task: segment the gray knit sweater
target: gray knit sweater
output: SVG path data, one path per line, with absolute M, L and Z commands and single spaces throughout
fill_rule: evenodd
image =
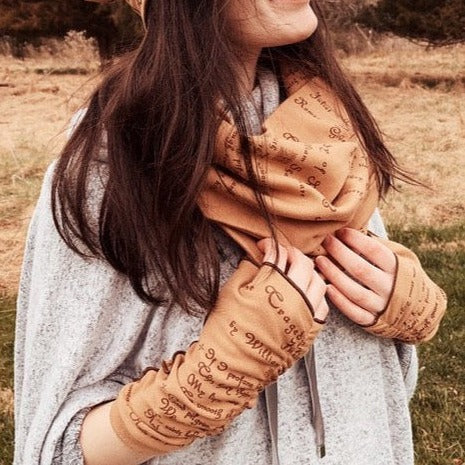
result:
M 158 365 L 178 350 L 184 349 L 197 338 L 202 326 L 202 318 L 187 315 L 175 308 L 168 312 L 164 306 L 154 307 L 144 303 L 136 296 L 126 278 L 100 259 L 83 259 L 66 247 L 54 227 L 50 205 L 52 164 L 46 173 L 40 197 L 29 228 L 18 301 L 15 346 L 15 411 L 16 435 L 14 465 L 84 465 L 78 437 L 83 419 L 92 406 L 114 399 L 123 385 L 140 376 L 145 367 Z M 318 382 L 325 424 L 327 456 L 322 459 L 317 458 L 311 416 L 308 385 L 303 363 L 299 362 L 279 379 L 278 429 L 279 439 L 278 448 L 282 465 L 324 464 L 329 465 L 413 465 L 413 451 L 408 401 L 416 385 L 417 361 L 414 347 L 370 335 L 347 319 L 336 308 L 331 308 L 329 321 L 315 342 Z M 264 398 L 261 394 L 257 407 L 242 413 L 222 435 L 198 440 L 185 449 L 146 462 L 151 465 L 267 465 L 271 463 L 271 449 Z M 222 252 L 221 279 L 223 284 L 233 272 L 242 255 L 241 250 L 218 229 L 215 237 Z M 105 183 L 105 162 L 97 163 L 91 178 L 91 208 L 97 212 Z M 369 228 L 378 235 L 386 234 L 379 215 L 375 212 Z

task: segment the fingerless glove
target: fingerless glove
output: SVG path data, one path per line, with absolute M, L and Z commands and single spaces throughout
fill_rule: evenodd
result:
M 368 332 L 381 337 L 393 338 L 410 343 L 417 343 L 431 339 L 436 333 L 447 306 L 447 298 L 443 290 L 430 279 L 422 268 L 420 262 L 414 253 L 400 244 L 374 236 L 379 241 L 389 247 L 395 253 L 397 264 L 394 285 L 387 305 L 382 313 L 378 315 L 374 323 L 364 327 Z
M 244 259 L 236 271 L 221 290 L 215 307 L 209 314 L 198 341 L 193 343 L 186 352 L 178 352 L 159 369 L 149 368 L 140 379 L 124 387 L 111 407 L 110 416 L 112 426 L 121 440 L 134 450 L 149 454 L 166 453 L 184 447 L 199 437 L 221 433 L 235 417 L 245 409 L 255 406 L 260 392 L 307 352 L 322 326 L 322 322 L 315 321 L 312 315 L 313 311 L 306 297 L 285 274 L 271 264 L 263 264 L 260 268 Z

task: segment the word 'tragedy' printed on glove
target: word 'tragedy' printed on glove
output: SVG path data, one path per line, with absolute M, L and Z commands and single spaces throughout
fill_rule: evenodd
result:
M 240 412 L 255 405 L 260 392 L 306 353 L 323 325 L 313 319 L 313 309 L 305 296 L 285 274 L 271 264 L 264 264 L 259 268 L 247 260 L 243 260 L 236 271 L 220 291 L 218 301 L 208 317 L 198 341 L 193 343 L 186 352 L 179 352 L 168 362 L 163 362 L 161 369 L 150 369 L 138 380 L 125 386 L 113 404 L 110 413 L 112 427 L 124 443 L 136 451 L 158 454 L 170 452 L 192 443 L 196 438 L 221 433 Z

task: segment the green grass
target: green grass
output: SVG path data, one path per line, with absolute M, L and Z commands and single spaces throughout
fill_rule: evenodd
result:
M 10 298 L 0 298 L 0 389 L 13 389 L 13 355 L 14 325 L 15 316 L 14 309 L 14 299 Z M 0 465 L 11 465 L 13 458 L 13 427 L 14 427 L 12 414 L 8 412 L 6 407 L 0 404 Z
M 0 378 L 0 388 L 13 388 L 13 349 L 15 314 L 14 308 L 15 304 L 15 299 L 11 298 L 0 298 Z
M 439 331 L 433 340 L 419 346 L 420 366 L 419 383 L 411 407 L 414 430 L 416 457 L 416 465 L 462 465 L 465 461 L 465 348 L 465 246 L 463 242 L 465 235 L 465 222 L 440 229 L 426 228 L 416 228 L 405 230 L 400 226 L 390 228 L 391 238 L 404 244 L 416 252 L 430 275 L 448 294 L 449 306 Z M 14 324 L 14 298 L 0 300 L 0 388 L 12 387 L 12 367 Z M 12 460 L 13 422 L 11 415 L 6 415 L 0 411 L 0 465 L 9 465 Z
M 14 427 L 13 418 L 9 415 L 7 415 L 0 411 L 0 451 L 2 451 L 2 454 L 0 458 L 0 465 L 11 465 L 13 461 L 13 443 L 14 439 L 13 432 Z
M 448 309 L 440 328 L 434 339 L 424 344 L 419 345 L 420 367 L 420 375 L 417 391 L 411 405 L 415 438 L 417 465 L 460 465 L 465 462 L 465 281 L 465 222 L 441 229 L 427 228 L 415 228 L 407 230 L 400 228 L 391 228 L 391 237 L 415 251 L 431 277 L 444 288 L 448 297 Z
M 417 465 L 460 465 L 465 462 L 465 282 L 465 222 L 441 229 L 425 228 L 417 228 L 406 230 L 399 228 L 391 228 L 391 237 L 415 251 L 429 274 L 448 294 L 448 310 L 437 334 L 432 341 L 419 345 L 420 369 L 419 384 L 411 405 L 416 449 Z

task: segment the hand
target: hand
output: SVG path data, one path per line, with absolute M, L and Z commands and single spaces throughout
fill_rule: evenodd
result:
M 290 280 L 305 294 L 311 305 L 314 311 L 314 320 L 320 323 L 324 323 L 328 315 L 329 309 L 325 296 L 326 290 L 326 284 L 318 274 L 315 269 L 314 262 L 298 249 L 294 247 L 284 247 L 278 243 L 279 253 L 279 259 L 276 264 L 276 249 L 274 241 L 270 238 L 266 238 L 257 243 L 260 250 L 265 254 L 262 263 L 266 262 L 275 264 L 284 273 L 286 273 Z
M 338 309 L 354 322 L 364 326 L 373 324 L 376 320 L 378 315 L 386 308 L 393 288 L 396 269 L 396 258 L 394 254 L 388 247 L 376 240 L 354 229 L 346 228 L 337 232 L 337 238 L 329 234 L 323 244 L 330 257 L 322 256 L 316 257 L 316 265 L 328 282 L 327 291 L 328 296 Z

